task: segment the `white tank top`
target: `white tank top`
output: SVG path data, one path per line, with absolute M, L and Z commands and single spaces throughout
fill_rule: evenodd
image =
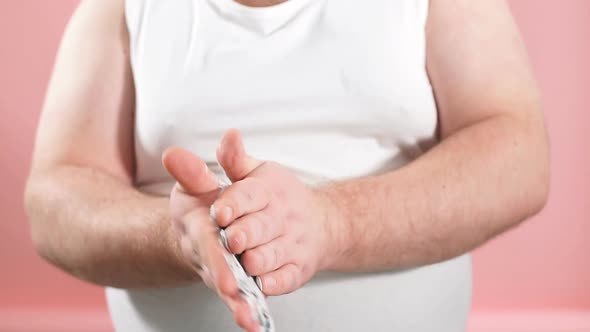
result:
M 214 167 L 216 147 L 223 132 L 229 128 L 241 128 L 247 149 L 256 157 L 282 163 L 310 184 L 328 180 L 339 180 L 386 172 L 405 165 L 436 143 L 437 111 L 425 67 L 425 23 L 428 11 L 428 0 L 289 0 L 279 5 L 260 8 L 248 7 L 231 0 L 126 0 L 126 14 L 131 43 L 131 56 L 136 92 L 135 148 L 136 152 L 136 183 L 139 189 L 153 194 L 168 195 L 173 183 L 160 163 L 162 151 L 173 144 L 195 152 Z M 321 273 L 300 290 L 288 295 L 270 298 L 269 304 L 279 332 L 326 331 L 417 331 L 455 332 L 464 330 L 470 302 L 471 286 L 470 259 L 467 255 L 446 262 L 414 269 L 384 273 L 349 274 Z M 184 288 L 149 290 L 106 290 L 109 307 L 117 331 L 179 332 L 184 331 L 224 332 L 238 330 L 227 308 L 202 284 Z

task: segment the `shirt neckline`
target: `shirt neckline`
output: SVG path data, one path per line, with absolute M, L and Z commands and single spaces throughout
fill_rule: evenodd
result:
M 257 7 L 245 5 L 234 0 L 213 0 L 219 7 L 226 11 L 236 14 L 249 17 L 265 19 L 266 18 L 278 18 L 283 16 L 287 16 L 301 8 L 303 6 L 310 0 L 288 0 L 278 4 L 267 6 Z

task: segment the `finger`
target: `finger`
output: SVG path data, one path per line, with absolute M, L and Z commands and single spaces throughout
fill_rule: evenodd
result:
M 184 191 L 191 195 L 197 195 L 207 193 L 218 189 L 219 185 L 218 179 L 215 176 L 209 169 L 204 161 L 189 151 L 177 147 L 173 147 L 166 150 L 162 156 L 162 162 L 168 173 L 176 179 Z
M 181 250 L 184 256 L 191 264 L 194 268 L 200 268 L 202 263 L 198 251 L 195 250 L 191 241 L 191 240 L 188 235 L 187 235 L 180 237 L 180 244 Z
M 304 282 L 302 272 L 298 266 L 294 264 L 287 264 L 275 271 L 259 276 L 262 286 L 262 290 L 265 295 L 274 296 L 282 295 L 290 293 L 302 287 Z
M 223 136 L 217 152 L 217 157 L 218 161 L 225 171 L 228 177 L 234 182 L 244 179 L 251 172 L 263 163 L 246 154 L 245 150 L 239 130 L 235 129 L 230 129 Z
M 241 298 L 236 279 L 228 266 L 224 256 L 227 253 L 218 239 L 218 228 L 210 222 L 200 223 L 195 214 L 188 214 L 184 221 L 187 226 L 187 235 L 182 237 L 181 242 L 181 247 L 184 254 L 193 258 L 193 264 L 207 286 L 215 291 L 232 312 L 237 323 L 246 330 L 251 331 L 255 331 L 257 324 L 254 318 L 254 314 L 248 304 Z
M 247 331 L 256 331 L 258 324 L 254 318 L 254 314 L 249 306 L 245 301 L 241 301 L 237 307 L 233 310 L 234 314 L 234 318 L 237 324 L 242 328 Z
M 192 247 L 197 249 L 193 256 L 198 257 L 203 270 L 207 270 L 218 293 L 223 296 L 234 297 L 239 294 L 238 285 L 225 259 L 224 254 L 228 252 L 223 247 L 219 239 L 219 234 L 218 227 L 209 221 L 198 220 L 195 218 L 191 218 L 192 214 L 188 214 L 184 221 L 186 226 Z M 188 250 L 183 247 L 183 251 Z
M 237 298 L 239 295 L 239 291 L 237 282 L 226 261 L 224 256 L 225 250 L 220 243 L 216 243 L 210 251 L 211 252 L 202 255 L 206 256 L 206 265 L 210 266 L 211 274 L 215 284 L 219 293 L 225 296 Z
M 230 297 L 219 294 L 221 299 L 227 306 L 232 313 L 235 321 L 239 326 L 245 330 L 251 329 L 253 325 L 257 325 L 254 315 L 253 311 L 250 307 L 246 301 L 239 297 Z
M 258 276 L 274 271 L 291 262 L 292 256 L 291 258 L 292 253 L 287 250 L 290 244 L 290 240 L 283 236 L 253 249 L 246 251 L 241 257 L 241 261 L 244 268 L 249 275 Z
M 240 218 L 231 224 L 226 230 L 227 237 L 230 250 L 236 254 L 241 254 L 245 251 L 267 243 L 282 235 L 284 231 L 284 225 L 281 221 L 272 220 L 266 210 L 260 212 L 249 214 Z
M 233 221 L 241 216 L 259 211 L 263 209 L 269 204 L 271 196 L 265 186 L 255 179 L 249 178 L 236 182 L 226 189 L 214 203 L 213 207 L 218 225 L 222 227 L 227 227 Z

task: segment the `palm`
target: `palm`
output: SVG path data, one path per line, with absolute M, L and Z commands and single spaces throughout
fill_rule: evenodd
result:
M 218 234 L 218 227 L 209 219 L 209 208 L 214 201 L 217 194 L 217 190 L 209 193 L 202 194 L 195 196 L 188 194 L 176 185 L 170 196 L 170 211 L 173 224 L 180 237 L 183 252 L 199 273 L 203 280 L 211 287 L 211 277 L 208 273 L 208 263 L 205 253 L 209 253 L 222 250 L 219 246 L 215 245 Z
M 206 222 L 209 217 L 209 210 L 214 201 L 217 196 L 218 190 L 210 191 L 212 192 L 196 195 L 197 196 L 188 194 L 178 186 L 175 186 L 170 195 L 170 212 L 176 227 L 181 228 L 182 233 L 189 231 L 187 230 L 182 230 L 181 222 L 186 218 L 194 218 L 199 220 L 192 220 L 200 224 L 209 224 Z
M 163 163 L 167 170 L 178 181 L 170 195 L 170 208 L 171 218 L 175 228 L 178 232 L 183 253 L 186 259 L 190 261 L 199 275 L 208 287 L 216 291 L 233 312 L 237 321 L 243 326 L 255 326 L 248 304 L 241 300 L 236 282 L 225 260 L 225 250 L 219 239 L 219 228 L 210 218 L 210 208 L 216 199 L 220 190 L 218 181 L 208 169 L 205 163 L 199 158 L 187 151 L 181 149 L 173 148 L 166 151 L 163 156 Z

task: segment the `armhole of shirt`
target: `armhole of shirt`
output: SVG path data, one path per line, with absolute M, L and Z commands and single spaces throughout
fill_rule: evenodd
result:
M 129 47 L 132 67 L 135 61 L 135 55 L 140 42 L 141 31 L 141 27 L 142 23 L 144 17 L 145 9 L 148 0 L 124 0 L 125 2 L 124 11 L 125 9 L 125 18 L 129 35 Z
M 427 22 L 430 10 L 430 0 L 421 0 L 416 2 L 418 2 L 418 7 L 419 20 L 421 28 L 425 31 Z
M 430 2 L 429 0 L 414 0 L 415 2 L 416 10 L 414 19 L 416 23 L 415 30 L 416 35 L 414 37 L 420 49 L 420 56 L 424 61 L 424 65 L 426 65 L 426 40 L 427 42 L 426 33 L 426 27 L 428 19 L 429 14 Z

